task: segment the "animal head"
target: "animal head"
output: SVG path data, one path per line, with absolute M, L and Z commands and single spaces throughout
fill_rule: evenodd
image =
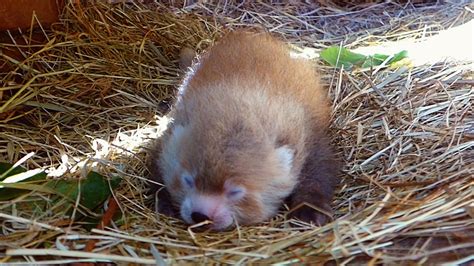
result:
M 174 125 L 163 138 L 162 147 L 162 154 L 158 160 L 165 185 L 169 192 L 175 205 L 179 209 L 182 219 L 189 224 L 199 223 L 208 220 L 212 222 L 210 227 L 215 230 L 223 230 L 235 224 L 243 225 L 261 222 L 275 215 L 284 198 L 290 194 L 297 180 L 292 173 L 292 167 L 294 152 L 289 146 L 276 147 L 263 132 L 246 128 L 241 125 L 220 132 L 216 129 L 204 131 L 215 133 L 210 135 L 191 125 Z

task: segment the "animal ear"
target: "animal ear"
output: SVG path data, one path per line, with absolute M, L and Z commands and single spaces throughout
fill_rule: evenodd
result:
M 193 61 L 196 56 L 196 52 L 192 49 L 188 47 L 185 47 L 180 51 L 179 66 L 182 71 L 186 71 L 188 68 L 192 66 Z
M 277 156 L 283 169 L 287 170 L 285 171 L 290 171 L 291 169 L 294 157 L 294 153 L 293 149 L 286 145 L 276 148 Z

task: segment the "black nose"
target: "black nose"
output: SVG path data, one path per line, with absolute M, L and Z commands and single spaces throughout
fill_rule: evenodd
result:
M 206 220 L 210 220 L 209 217 L 204 214 L 203 214 L 199 212 L 192 212 L 191 216 L 192 220 L 196 223 L 200 223 L 206 221 Z

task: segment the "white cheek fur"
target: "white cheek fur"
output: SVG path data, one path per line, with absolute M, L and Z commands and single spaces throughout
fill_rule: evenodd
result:
M 191 217 L 192 212 L 198 212 L 203 214 L 207 216 L 211 219 L 213 223 L 210 227 L 216 230 L 221 230 L 226 228 L 233 224 L 233 216 L 232 212 L 222 198 L 222 197 L 199 195 L 194 194 L 186 197 L 182 202 L 180 212 L 182 217 L 185 222 L 189 224 L 193 224 L 194 222 Z
M 194 223 L 193 222 L 191 218 L 192 208 L 192 203 L 190 198 L 188 197 L 186 197 L 183 201 L 181 205 L 180 212 L 182 218 L 186 223 L 190 224 Z
M 212 226 L 213 229 L 216 230 L 222 230 L 232 225 L 234 221 L 234 220 L 230 212 L 227 211 L 225 212 L 215 216 L 214 218 L 214 222 Z
M 293 161 L 293 157 L 294 151 L 287 146 L 286 145 L 276 149 L 277 155 L 280 162 L 282 169 L 283 167 L 284 172 L 290 172 L 292 167 Z
M 163 178 L 166 183 L 170 183 L 173 177 L 181 167 L 179 160 L 179 150 L 186 131 L 186 128 L 180 125 L 175 125 L 169 137 L 164 144 L 163 149 L 162 156 L 158 164 L 162 165 L 163 174 Z

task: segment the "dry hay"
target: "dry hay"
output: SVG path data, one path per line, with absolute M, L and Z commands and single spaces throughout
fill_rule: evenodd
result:
M 203 49 L 227 28 L 262 26 L 297 45 L 320 49 L 343 41 L 348 47 L 431 34 L 472 19 L 472 14 L 464 2 L 424 5 L 381 3 L 347 11 L 332 6 L 252 3 L 188 4 L 173 2 L 171 9 L 156 5 L 122 4 L 111 6 L 99 3 L 80 8 L 67 6 L 62 21 L 44 33 L 49 41 L 44 46 L 0 44 L 2 49 L 20 49 L 26 59 L 19 61 L 0 53 L 3 61 L 12 71 L 0 72 L 0 161 L 19 162 L 30 170 L 41 168 L 49 171 L 51 176 L 79 177 L 91 169 L 109 176 L 119 176 L 124 180 L 114 194 L 123 215 L 122 223 L 113 223 L 104 230 L 88 230 L 61 211 L 61 206 L 52 206 L 49 212 L 37 213 L 31 208 L 22 208 L 22 203 L 38 198 L 48 201 L 49 194 L 33 191 L 14 200 L 0 203 L 0 218 L 2 229 L 0 236 L 0 263 L 25 262 L 57 263 L 103 261 L 158 264 L 178 262 L 215 264 L 228 263 L 347 263 L 353 263 L 466 262 L 473 259 L 474 249 L 473 197 L 474 131 L 472 63 L 442 62 L 413 68 L 343 71 L 321 65 L 321 71 L 334 102 L 334 138 L 346 163 L 342 182 L 335 199 L 336 221 L 323 227 L 315 227 L 284 219 L 283 213 L 268 223 L 222 233 L 197 233 L 176 220 L 157 215 L 147 206 L 144 185 L 146 144 L 160 133 L 160 122 L 157 118 L 164 110 L 179 80 L 176 57 L 182 45 Z M 84 247 L 90 238 L 98 240 L 92 252 L 85 252 Z

